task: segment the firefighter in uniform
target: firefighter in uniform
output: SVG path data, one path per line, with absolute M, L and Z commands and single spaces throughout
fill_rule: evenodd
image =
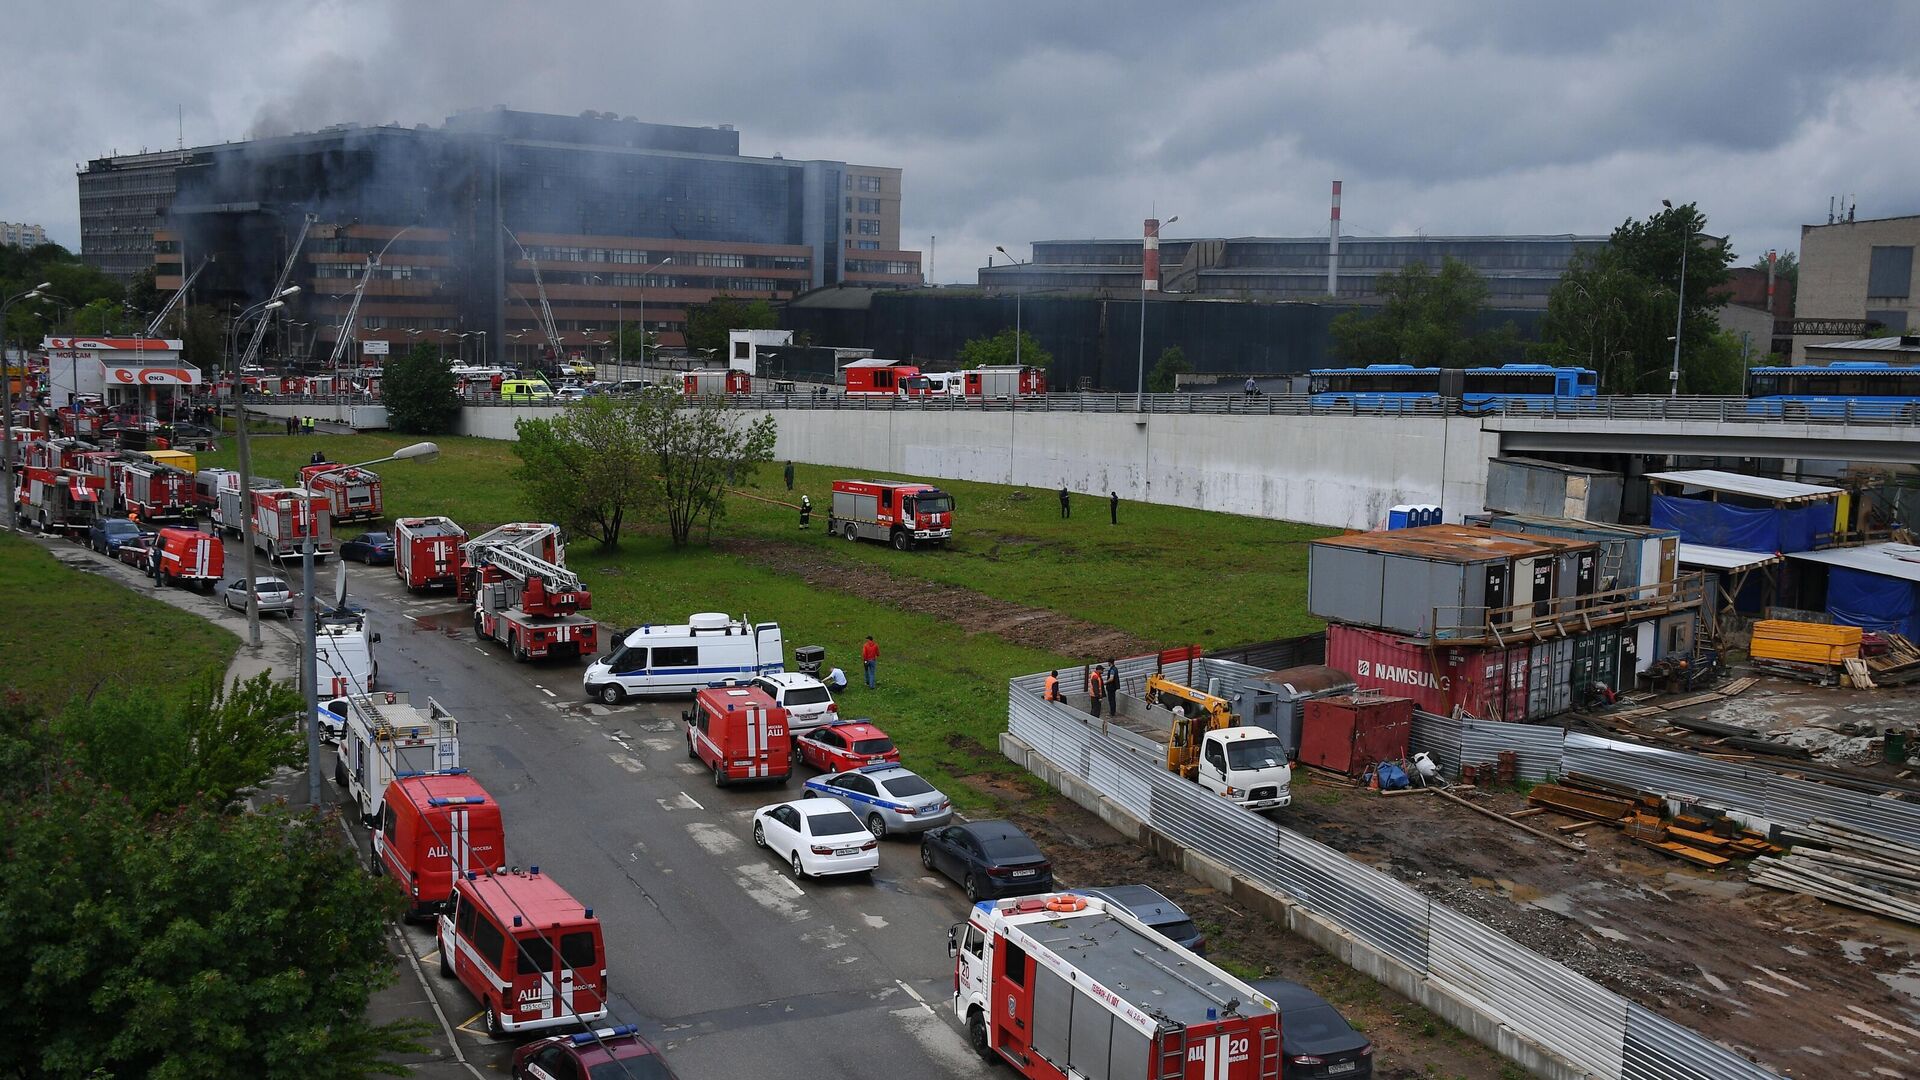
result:
M 809 528 L 809 524 L 811 512 L 811 503 L 810 496 L 803 494 L 800 504 L 799 515 L 800 522 L 799 527 L 804 530 Z

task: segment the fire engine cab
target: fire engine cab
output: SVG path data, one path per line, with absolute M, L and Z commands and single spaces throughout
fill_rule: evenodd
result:
M 194 512 L 195 500 L 192 474 L 170 465 L 132 459 L 120 470 L 117 488 L 121 503 L 128 515 L 143 521 L 179 520 L 190 519 Z
M 442 974 L 459 979 L 482 1005 L 487 1033 L 494 1036 L 566 1025 L 590 1024 L 606 1016 L 608 991 L 601 925 L 592 913 L 534 865 L 525 872 L 467 873 L 454 882 L 450 913 L 439 916 L 437 934 Z
M 954 1005 L 975 1050 L 990 1062 L 1005 1061 L 1021 1076 L 1041 1080 L 1144 1078 L 1151 1080 L 1281 1080 L 1281 1022 L 1275 1003 L 1241 980 L 1162 936 L 1119 906 L 1068 892 L 977 903 L 967 922 L 949 931 L 948 953 L 955 958 Z
M 564 550 L 558 526 L 542 523 L 508 523 L 469 541 L 462 549 L 465 563 L 461 577 L 462 597 L 473 599 L 475 637 L 498 641 L 506 645 L 517 662 L 558 654 L 579 658 L 592 656 L 597 650 L 598 622 L 577 612 L 591 608 L 591 596 L 577 576 L 564 567 Z
M 446 771 L 399 778 L 387 787 L 371 842 L 374 865 L 395 880 L 409 900 L 408 918 L 416 919 L 447 910 L 455 879 L 471 871 L 498 867 L 504 856 L 504 829 L 498 804 L 463 768 Z
M 693 709 L 682 714 L 686 727 L 688 757 L 705 763 L 711 771 L 716 787 L 725 787 L 735 782 L 774 781 L 785 785 L 792 776 L 792 741 L 785 710 L 761 689 L 723 684 L 698 691 Z
M 460 548 L 469 540 L 466 531 L 451 519 L 444 517 L 402 517 L 393 523 L 395 573 L 410 592 L 437 586 L 458 586 L 461 567 Z
M 84 531 L 103 514 L 102 504 L 106 497 L 106 483 L 104 478 L 69 469 L 29 466 L 20 471 L 20 485 L 16 492 L 17 514 L 20 520 L 45 532 L 65 532 Z
M 840 536 L 847 540 L 870 539 L 888 543 L 905 552 L 920 543 L 945 544 L 952 536 L 953 497 L 932 485 L 884 481 L 842 480 L 832 483 L 832 504 L 828 520 L 828 534 Z

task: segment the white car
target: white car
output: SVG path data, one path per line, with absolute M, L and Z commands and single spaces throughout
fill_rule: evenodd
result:
M 879 867 L 878 841 L 860 819 L 835 800 L 814 799 L 773 804 L 754 811 L 753 834 L 756 845 L 767 848 L 788 861 L 795 878 L 871 872 Z
M 753 678 L 751 685 L 764 691 L 786 710 L 789 730 L 796 733 L 822 726 L 837 718 L 837 707 L 828 688 L 820 680 L 804 674 L 781 672 L 773 672 Z

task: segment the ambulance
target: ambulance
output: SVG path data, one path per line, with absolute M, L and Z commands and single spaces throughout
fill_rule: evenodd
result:
M 525 872 L 468 872 L 454 881 L 451 910 L 439 917 L 437 933 L 441 973 L 459 980 L 481 1004 L 487 1033 L 495 1037 L 552 1027 L 591 1024 L 607 1016 L 608 985 L 600 920 L 534 865 Z
M 417 920 L 447 910 L 455 880 L 470 871 L 497 868 L 504 860 L 504 829 L 498 804 L 465 769 L 456 769 L 396 779 L 386 790 L 371 841 L 374 865 L 396 882 L 409 899 L 408 918 Z
M 688 758 L 703 762 L 711 771 L 716 787 L 726 787 L 735 782 L 773 781 L 785 785 L 793 774 L 792 739 L 786 721 L 786 712 L 759 688 L 723 684 L 697 692 L 693 709 L 682 714 L 686 727 Z

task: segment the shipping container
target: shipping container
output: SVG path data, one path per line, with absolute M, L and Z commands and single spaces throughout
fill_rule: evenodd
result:
M 1597 545 L 1563 538 L 1517 536 L 1486 529 L 1441 524 L 1418 528 L 1347 535 L 1313 542 L 1309 549 L 1309 610 L 1320 618 L 1422 637 L 1473 641 L 1524 630 L 1536 621 L 1577 610 L 1598 583 Z
M 1350 693 L 1358 688 L 1349 674 L 1324 665 L 1303 665 L 1242 680 L 1231 698 L 1232 709 L 1241 724 L 1266 728 L 1278 736 L 1290 757 L 1295 756 L 1300 745 L 1302 712 L 1305 702 L 1318 698 Z
M 1414 703 L 1410 698 L 1380 696 L 1371 693 L 1321 698 L 1305 702 L 1298 759 L 1300 764 L 1315 766 L 1357 778 L 1370 767 L 1382 761 L 1401 761 L 1408 758 Z
M 1504 533 L 1555 537 L 1592 542 L 1598 545 L 1599 569 L 1596 592 L 1635 588 L 1639 597 L 1659 596 L 1661 584 L 1672 584 L 1677 571 L 1679 534 L 1677 530 L 1501 512 L 1491 512 L 1466 518 L 1468 524 L 1488 527 Z
M 1486 507 L 1490 510 L 1542 516 L 1611 522 L 1620 520 L 1624 480 L 1620 473 L 1524 457 L 1499 457 L 1488 461 Z

